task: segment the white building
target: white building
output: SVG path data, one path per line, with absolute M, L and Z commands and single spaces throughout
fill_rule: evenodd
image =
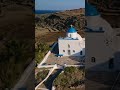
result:
M 86 52 L 85 50 L 86 54 L 86 69 L 101 71 L 118 70 L 120 70 L 120 35 L 118 35 L 120 32 L 120 28 L 118 31 L 112 28 L 108 22 L 101 17 L 99 13 L 94 6 L 90 5 L 91 4 L 86 3 L 86 8 L 85 6 L 86 10 Z
M 58 38 L 59 55 L 61 56 L 81 56 L 81 57 L 85 56 L 85 39 L 80 36 L 77 32 L 73 26 L 71 26 L 68 30 L 66 34 L 66 37 L 62 38 Z

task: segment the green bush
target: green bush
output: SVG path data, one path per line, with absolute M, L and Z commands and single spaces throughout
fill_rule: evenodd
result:
M 45 43 L 44 43 L 40 42 L 42 43 L 37 43 L 35 51 L 35 58 L 36 64 L 40 63 L 42 59 L 43 59 L 45 55 L 50 49 L 49 45 L 48 45 Z
M 39 82 L 41 82 L 44 78 L 45 80 L 45 78 L 48 74 L 49 70 L 44 70 L 39 72 L 38 72 L 36 76 L 36 80 Z
M 55 87 L 59 86 L 63 88 L 67 87 L 68 88 L 72 86 L 73 85 L 77 86 L 80 85 L 80 81 L 85 79 L 83 78 L 84 68 L 68 67 L 67 66 L 64 70 L 64 73 L 62 73 L 56 78 L 54 82 L 54 86 L 57 86 Z
M 75 72 L 76 68 L 74 67 L 66 67 L 64 70 L 65 73 L 71 73 Z
M 0 83 L 2 83 L 2 85 L 0 85 L 1 86 L 0 88 L 12 88 L 19 79 L 25 68 L 26 67 L 27 67 L 28 62 L 28 58 L 30 58 L 29 51 L 30 53 L 30 50 L 27 41 L 9 40 L 11 41 L 6 41 L 4 44 L 4 48 L 3 48 L 1 53 L 0 51 L 0 69 L 1 67 L 0 74 Z M 30 64 L 30 59 L 29 62 Z

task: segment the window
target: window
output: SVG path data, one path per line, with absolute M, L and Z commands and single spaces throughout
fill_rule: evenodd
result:
M 91 60 L 91 62 L 96 62 L 95 57 L 92 57 Z
M 68 48 L 70 48 L 70 45 L 68 43 Z
M 68 51 L 68 55 L 71 55 L 71 53 L 69 49 Z
M 62 51 L 65 52 L 65 50 Z
M 75 50 L 72 51 L 75 52 Z
M 84 52 L 80 51 L 80 55 L 84 54 L 82 53 Z

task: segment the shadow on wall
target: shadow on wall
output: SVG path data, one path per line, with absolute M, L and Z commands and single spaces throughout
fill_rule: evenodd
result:
M 109 88 L 102 88 L 102 86 L 100 90 L 102 89 L 103 90 L 110 90 L 110 86 L 111 88 L 113 84 L 116 79 L 117 76 L 120 70 L 120 52 L 119 51 L 114 53 L 114 58 L 108 60 L 106 61 L 105 59 L 106 62 L 96 65 L 88 69 L 86 69 L 86 84 L 87 86 L 85 87 L 89 87 L 90 84 L 89 81 L 94 81 L 94 83 L 102 84 L 107 86 Z M 120 90 L 120 85 L 119 88 Z M 85 89 L 88 90 L 90 89 Z
M 58 54 L 59 54 L 58 43 L 56 45 L 51 52 L 51 53 Z
M 120 62 L 120 51 L 116 52 L 114 54 L 115 60 Z

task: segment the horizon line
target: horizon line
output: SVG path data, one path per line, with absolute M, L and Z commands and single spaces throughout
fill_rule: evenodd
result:
M 62 10 L 52 9 L 34 9 L 37 10 L 49 10 L 60 11 L 70 10 L 81 9 L 86 9 L 84 8 L 75 8 L 71 9 L 66 9 Z

